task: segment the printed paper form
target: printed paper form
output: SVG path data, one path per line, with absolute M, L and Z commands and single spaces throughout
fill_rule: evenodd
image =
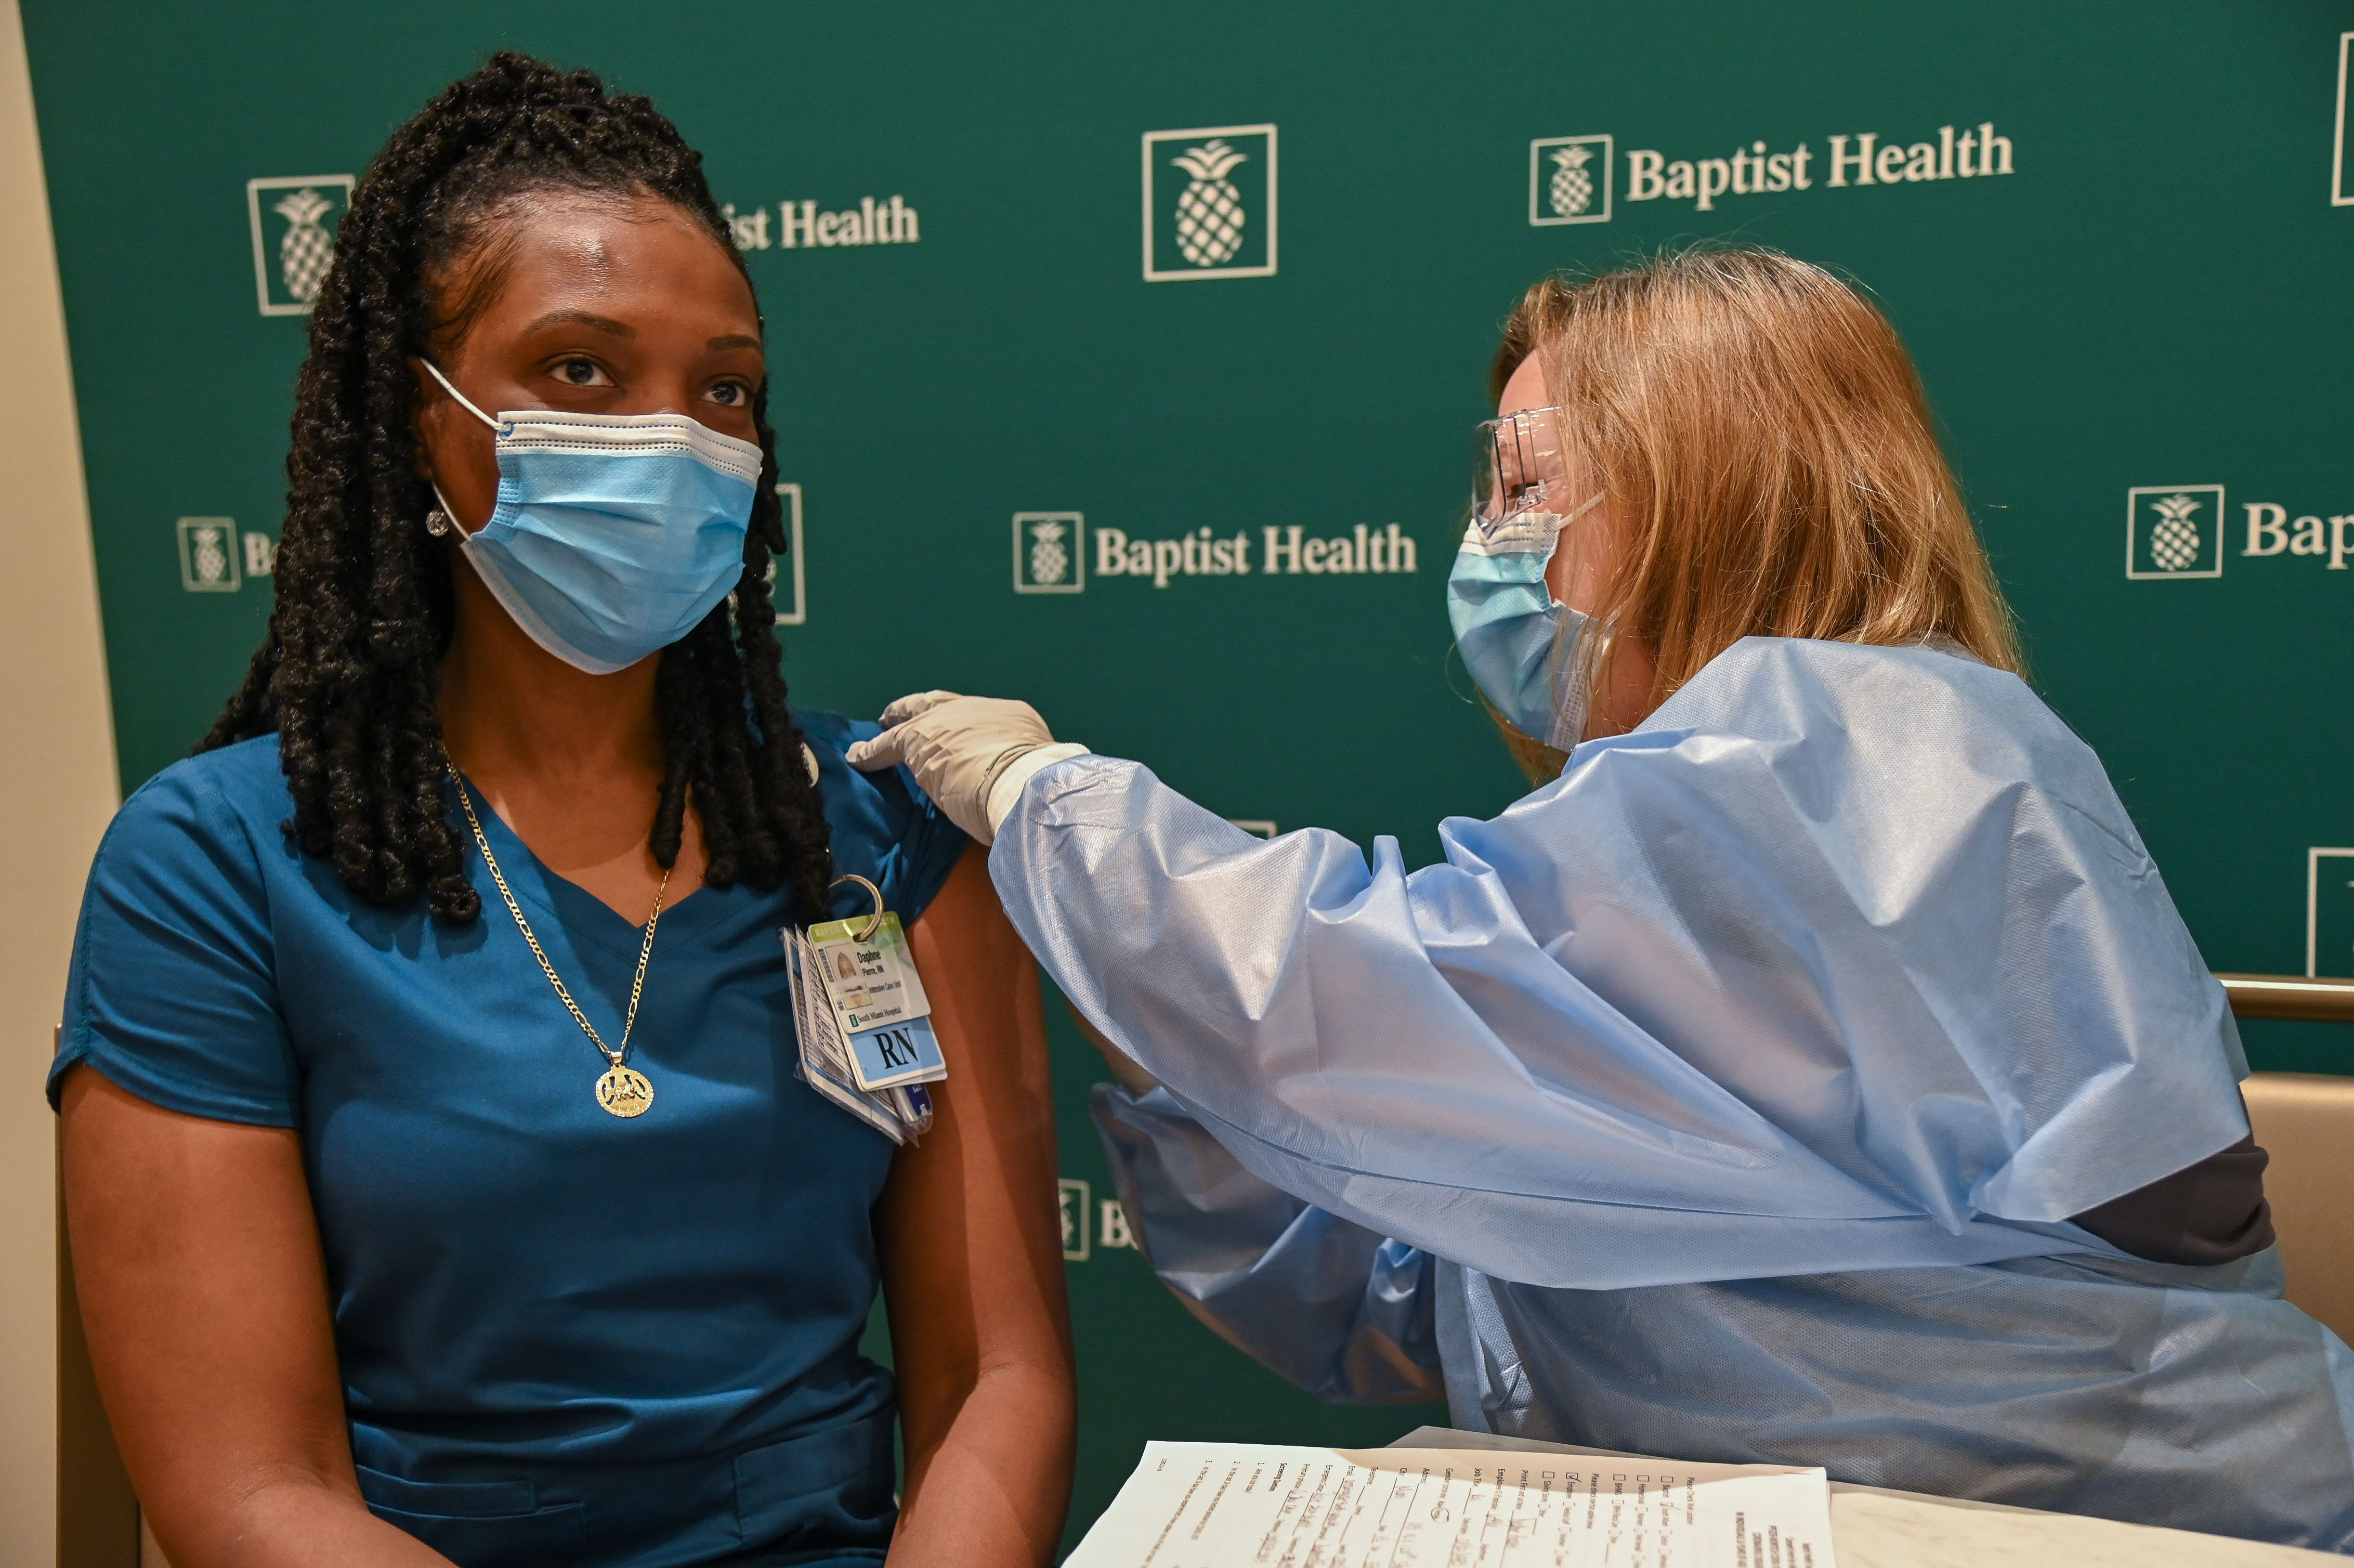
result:
M 1466 1450 L 1400 1449 L 1352 1450 L 1235 1444 L 1150 1442 L 1131 1478 L 1067 1562 L 1065 1568 L 1834 1568 L 1823 1470 Z

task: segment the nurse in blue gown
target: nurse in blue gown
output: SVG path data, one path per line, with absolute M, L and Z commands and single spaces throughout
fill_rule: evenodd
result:
M 1126 1207 L 1161 1277 L 1220 1334 L 1329 1401 L 1446 1398 L 1460 1427 L 1699 1459 L 1825 1465 L 1835 1478 L 2346 1551 L 2354 1548 L 2354 1361 L 2338 1339 L 2287 1303 L 2238 1082 L 2246 1069 L 2231 1015 L 2096 758 L 2024 684 L 2006 612 L 1941 453 L 1910 360 L 1878 312 L 1820 270 L 1765 251 L 1699 253 L 1529 292 L 1497 357 L 1482 488 L 1447 589 L 1458 650 L 1541 787 L 1494 820 L 1443 822 L 1444 862 L 1409 874 L 1386 837 L 1371 853 L 1320 829 L 1260 842 L 1177 795 L 1140 766 L 1056 743 L 1024 705 L 932 694 L 896 704 L 853 766 L 907 762 L 946 810 L 993 842 L 991 871 L 1015 924 L 1106 1049 L 1124 1087 L 1100 1091 L 1096 1111 Z
M 843 752 L 875 726 L 788 705 L 766 579 L 780 531 L 759 313 L 695 154 L 644 99 L 609 97 L 596 78 L 501 55 L 396 132 L 353 194 L 299 386 L 271 628 L 245 683 L 196 755 L 152 778 L 122 809 L 91 871 L 50 1092 L 62 1107 L 67 1202 L 80 1298 L 101 1389 L 145 1514 L 176 1568 L 499 1568 L 1044 1563 L 1060 1536 L 1073 1446 L 1073 1384 L 1052 1200 L 1054 1150 L 1034 975 L 969 842 L 900 771 L 853 772 Z M 921 1142 L 902 1146 L 801 1081 L 780 929 L 870 908 L 863 877 L 907 926 L 949 1071 Z M 896 1375 L 859 1354 L 879 1283 L 886 1287 Z

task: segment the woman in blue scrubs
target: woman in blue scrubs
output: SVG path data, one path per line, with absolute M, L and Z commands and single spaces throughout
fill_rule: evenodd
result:
M 1044 1563 L 1059 1536 L 1072 1459 L 1073 1384 L 1054 1216 L 1052 1123 L 1034 973 L 971 846 L 901 771 L 853 772 L 843 752 L 875 726 L 787 705 L 766 578 L 780 531 L 758 311 L 695 153 L 645 100 L 503 55 L 397 131 L 356 189 L 314 313 L 297 399 L 275 613 L 247 681 L 202 747 L 128 800 L 100 851 L 85 900 L 56 1067 L 76 1282 L 102 1393 L 147 1518 L 175 1564 L 424 1565 Z M 906 922 L 949 1073 L 921 1141 L 901 1146 L 801 1081 L 779 930 L 872 907 L 856 876 Z M 886 1290 L 896 1378 L 857 1353 L 879 1282 Z M 905 1497 L 895 1503 L 895 1416 L 904 1440 Z
M 1823 270 L 1770 252 L 1698 253 L 1529 292 L 1495 361 L 1485 483 L 1447 588 L 1464 665 L 1547 781 L 1493 820 L 1443 822 L 1444 863 L 1407 873 L 1393 839 L 1364 851 L 1320 829 L 1257 842 L 1127 762 L 1058 745 L 1023 705 L 935 694 L 899 703 L 853 765 L 908 763 L 942 807 L 993 842 L 991 871 L 1017 927 L 1102 1040 L 1124 1085 L 1097 1101 L 1123 1203 L 1161 1278 L 1230 1340 L 1330 1400 L 1447 1397 L 1458 1426 L 1692 1459 L 1822 1465 L 1838 1479 L 2354 1551 L 2354 1355 L 2287 1301 L 2237 1079 L 2247 1070 L 2227 1007 L 2096 758 L 2022 683 L 2009 623 L 1903 348 L 1877 310 Z

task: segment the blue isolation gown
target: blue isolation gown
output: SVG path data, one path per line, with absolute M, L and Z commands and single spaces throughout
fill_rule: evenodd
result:
M 991 869 L 1014 922 L 1075 1004 L 1164 1086 L 1143 1098 L 1105 1090 L 1097 1111 L 1129 1210 L 1162 1278 L 1228 1340 L 1330 1400 L 1447 1396 L 1458 1425 L 1694 1459 L 1820 1464 L 1848 1480 L 2343 1550 L 2354 1548 L 2354 1360 L 2338 1339 L 2283 1301 L 2276 1250 L 2206 1268 L 2137 1260 L 2069 1221 L 2245 1138 L 2242 1055 L 2226 1005 L 2095 758 L 2017 678 L 1946 652 L 1753 638 L 1727 651 L 1634 733 L 1580 746 L 1564 775 L 1489 821 L 1444 822 L 1445 863 L 1407 874 L 1392 839 L 1363 851 L 1319 829 L 1261 842 L 1179 797 L 1134 763 L 1082 756 L 1041 771 L 999 832 Z

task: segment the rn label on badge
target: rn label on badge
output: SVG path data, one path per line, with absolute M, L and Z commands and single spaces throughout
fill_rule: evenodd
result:
M 885 913 L 862 942 L 853 937 L 869 923 L 865 918 L 829 922 L 810 927 L 808 937 L 843 1036 L 853 1037 L 877 1028 L 928 1017 L 930 1009 L 896 913 Z
M 945 1063 L 928 1019 L 918 1018 L 874 1028 L 848 1038 L 854 1074 L 863 1088 L 872 1092 L 907 1083 L 931 1082 L 946 1075 Z

